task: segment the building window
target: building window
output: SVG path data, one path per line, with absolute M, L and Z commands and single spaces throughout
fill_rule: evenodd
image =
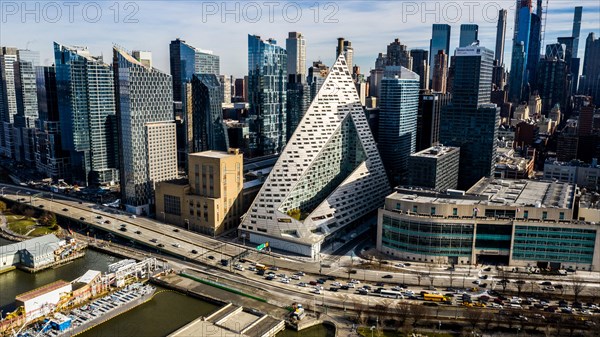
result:
M 431 207 L 430 215 L 431 213 L 431 215 L 435 215 L 436 213 L 436 208 L 435 207 Z
M 457 216 L 458 215 L 458 211 L 457 208 L 453 208 L 453 216 Z
M 560 212 L 559 215 L 559 220 L 564 220 L 564 212 Z
M 167 214 L 177 215 L 181 215 L 181 211 L 180 198 L 176 196 L 168 195 L 164 195 L 164 212 Z
M 401 204 L 400 203 L 396 203 L 396 210 L 400 210 L 401 208 Z
M 417 213 L 418 209 L 416 205 L 414 205 L 412 209 L 413 213 Z
M 524 218 L 527 219 L 528 217 L 528 210 L 524 210 Z
M 548 212 L 544 211 L 542 213 L 542 219 L 545 220 L 547 219 L 547 213 Z

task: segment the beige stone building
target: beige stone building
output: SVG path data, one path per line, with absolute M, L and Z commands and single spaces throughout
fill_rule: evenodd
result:
M 193 153 L 188 156 L 188 179 L 179 179 L 157 183 L 156 192 L 156 209 L 157 219 L 190 230 L 214 236 L 219 235 L 228 230 L 238 228 L 243 209 L 242 193 L 243 183 L 243 157 L 238 149 L 231 149 L 227 152 L 211 151 Z

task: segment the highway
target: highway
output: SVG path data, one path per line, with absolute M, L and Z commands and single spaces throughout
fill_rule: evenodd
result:
M 433 285 L 442 288 L 449 286 L 466 288 L 478 286 L 473 284 L 485 273 L 490 279 L 480 281 L 488 284 L 488 289 L 498 289 L 499 273 L 493 269 L 489 272 L 483 272 L 483 266 L 468 268 L 461 266 L 452 272 L 443 267 L 414 263 L 409 266 L 399 268 L 393 267 L 388 271 L 360 269 L 359 263 L 366 261 L 354 256 L 352 251 L 343 256 L 329 268 L 303 257 L 291 257 L 273 253 L 258 252 L 254 249 L 192 232 L 145 217 L 133 217 L 118 210 L 48 192 L 44 192 L 20 186 L 0 184 L 0 192 L 6 198 L 26 204 L 31 203 L 35 207 L 41 208 L 103 230 L 136 243 L 186 260 L 211 266 L 220 266 L 220 259 L 228 259 L 244 252 L 248 253 L 246 259 L 268 265 L 273 265 L 291 271 L 302 271 L 308 274 L 334 276 L 338 278 L 348 278 L 348 267 L 356 271 L 351 277 L 362 281 L 396 283 L 425 286 L 429 286 L 433 277 Z M 524 291 L 542 292 L 539 282 L 547 280 L 568 284 L 569 279 L 564 276 L 527 275 L 520 273 L 508 273 L 507 279 L 511 281 L 506 290 L 517 292 L 516 280 L 522 278 L 528 282 L 523 288 Z M 577 276 L 582 278 L 588 290 L 600 288 L 598 272 L 578 272 Z M 225 270 L 231 272 L 233 269 L 231 263 Z M 392 276 L 384 280 L 383 276 Z

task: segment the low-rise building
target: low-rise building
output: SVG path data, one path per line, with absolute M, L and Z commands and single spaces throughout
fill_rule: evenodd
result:
M 20 264 L 26 267 L 37 269 L 45 266 L 54 263 L 57 258 L 57 251 L 66 244 L 65 241 L 60 239 L 53 234 L 47 235 L 0 247 L 0 270 Z
M 544 179 L 555 180 L 562 182 L 573 184 L 590 188 L 598 188 L 600 185 L 600 168 L 597 163 L 597 159 L 590 164 L 575 160 L 568 162 L 562 162 L 551 159 L 544 163 Z
M 194 231 L 215 236 L 219 235 L 228 230 L 236 228 L 239 224 L 242 213 L 243 163 L 242 154 L 236 149 L 231 149 L 227 152 L 207 151 L 190 154 L 188 158 L 188 179 L 179 179 L 161 182 L 157 184 L 156 193 L 156 213 L 159 220 Z
M 411 155 L 409 159 L 410 180 L 412 185 L 430 188 L 440 191 L 457 188 L 458 180 L 460 152 L 460 148 L 456 147 L 449 147 L 440 145 L 428 148 Z
M 535 149 L 531 148 L 522 149 L 520 148 L 514 149 L 511 147 L 500 147 L 499 145 L 495 164 L 494 177 L 504 179 L 528 179 L 534 176 Z
M 444 193 L 429 190 L 405 189 L 399 188 L 386 198 L 385 205 L 378 211 L 377 249 L 386 254 L 400 259 L 433 263 L 466 264 L 494 264 L 559 268 L 566 267 L 598 271 L 600 267 L 600 243 L 598 202 L 586 204 L 584 212 L 580 208 L 580 194 L 575 185 L 551 181 L 507 180 L 483 178 L 466 192 L 460 191 L 451 191 Z
M 59 280 L 54 282 L 30 291 L 19 295 L 15 299 L 15 303 L 17 307 L 22 307 L 26 315 L 28 322 L 38 317 L 40 317 L 52 312 L 63 301 L 68 297 L 72 290 L 72 284 L 63 280 Z

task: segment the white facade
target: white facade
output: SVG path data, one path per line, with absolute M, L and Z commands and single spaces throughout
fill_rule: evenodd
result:
M 563 162 L 549 162 L 551 161 L 545 163 L 544 168 L 544 179 L 556 180 L 567 183 L 576 184 L 579 186 L 595 188 L 594 187 L 600 186 L 600 167 L 595 164 L 588 166 L 583 165 L 581 166 L 573 165 Z
M 313 257 L 318 254 L 324 241 L 346 226 L 354 223 L 381 205 L 390 189 L 381 160 L 364 114 L 357 92 L 344 56 L 340 55 L 314 100 L 298 126 L 239 227 L 241 233 L 248 234 L 250 242 L 261 243 L 269 241 L 271 247 Z
M 16 297 L 16 306 L 23 306 L 28 321 L 29 321 L 47 314 L 53 311 L 56 306 L 60 301 L 62 296 L 71 292 L 73 284 L 60 280 L 45 286 L 20 295 Z

